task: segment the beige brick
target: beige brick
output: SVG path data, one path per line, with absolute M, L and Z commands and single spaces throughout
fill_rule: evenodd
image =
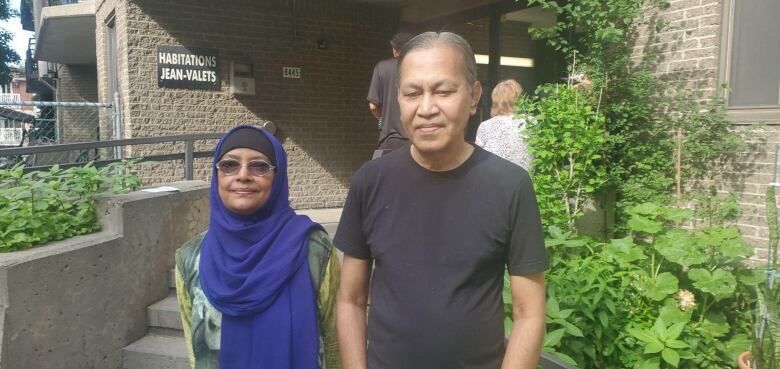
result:
M 681 10 L 700 6 L 702 1 L 700 0 L 672 0 L 669 2 L 670 6 L 669 10 Z
M 709 4 L 707 5 L 703 5 L 698 7 L 690 8 L 685 10 L 685 18 L 688 19 L 717 14 L 719 14 L 720 6 L 719 4 Z
M 236 123 L 260 123 L 268 118 L 278 126 L 288 152 L 292 203 L 294 207 L 341 206 L 352 174 L 365 161 L 370 159 L 377 135 L 375 121 L 366 108 L 365 96 L 375 62 L 390 56 L 388 41 L 398 13 L 364 3 L 359 6 L 334 0 L 301 0 L 297 4 L 299 47 L 290 47 L 291 25 L 288 7 L 281 2 L 178 0 L 163 2 L 148 0 L 113 1 L 102 0 L 97 5 L 98 40 L 105 31 L 100 26 L 111 12 L 115 12 L 120 59 L 118 63 L 125 132 L 128 137 L 137 137 L 195 132 L 223 132 Z M 219 49 L 221 90 L 207 91 L 164 89 L 156 86 L 156 50 L 158 45 L 182 45 Z M 254 65 L 258 96 L 231 96 L 228 91 L 230 61 L 250 62 Z M 142 168 L 142 176 L 147 183 L 157 183 L 182 178 L 181 163 L 171 162 Z M 173 145 L 144 145 L 127 150 L 134 156 L 169 153 L 181 148 Z M 195 166 L 195 178 L 209 179 L 211 159 L 200 159 Z M 302 67 L 303 78 L 299 80 L 283 79 L 280 73 L 283 66 Z M 98 43 L 98 71 L 105 77 L 105 42 Z M 316 42 L 321 36 L 329 41 L 327 50 L 316 49 Z M 107 80 L 102 77 L 98 83 L 101 96 L 105 96 Z M 200 144 L 206 150 L 213 149 L 214 141 Z

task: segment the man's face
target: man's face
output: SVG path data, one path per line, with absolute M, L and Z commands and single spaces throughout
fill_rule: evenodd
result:
M 401 69 L 399 88 L 399 101 L 402 124 L 414 147 L 421 153 L 435 153 L 447 150 L 464 141 L 464 132 L 470 116 L 474 114 L 481 94 L 481 87 L 478 81 L 471 86 L 466 79 L 460 55 L 455 49 L 441 44 L 431 48 L 414 50 L 405 56 Z

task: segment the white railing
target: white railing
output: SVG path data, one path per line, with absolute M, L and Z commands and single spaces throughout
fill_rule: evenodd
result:
M 0 103 L 5 104 L 21 104 L 22 100 L 21 99 L 21 95 L 17 93 L 0 93 Z
M 0 128 L 0 145 L 11 145 L 18 146 L 22 141 L 23 132 L 22 128 Z

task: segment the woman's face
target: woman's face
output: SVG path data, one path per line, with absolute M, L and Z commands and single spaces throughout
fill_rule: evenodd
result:
M 251 215 L 263 206 L 270 196 L 275 173 L 274 169 L 263 175 L 252 174 L 251 164 L 255 169 L 259 167 L 259 160 L 270 164 L 271 162 L 267 156 L 257 151 L 246 148 L 237 148 L 225 153 L 219 161 L 231 164 L 236 164 L 225 160 L 233 160 L 241 164 L 235 173 L 227 173 L 218 166 L 217 175 L 217 182 L 219 195 L 224 207 L 233 212 L 242 215 Z

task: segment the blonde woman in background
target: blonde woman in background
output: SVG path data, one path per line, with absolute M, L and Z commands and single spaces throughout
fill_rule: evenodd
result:
M 513 79 L 507 79 L 496 85 L 492 92 L 491 119 L 482 122 L 478 129 L 476 137 L 476 144 L 493 153 L 527 170 L 530 169 L 532 157 L 528 151 L 521 133 L 526 125 L 525 119 L 514 119 L 514 107 L 523 90 L 519 82 Z

